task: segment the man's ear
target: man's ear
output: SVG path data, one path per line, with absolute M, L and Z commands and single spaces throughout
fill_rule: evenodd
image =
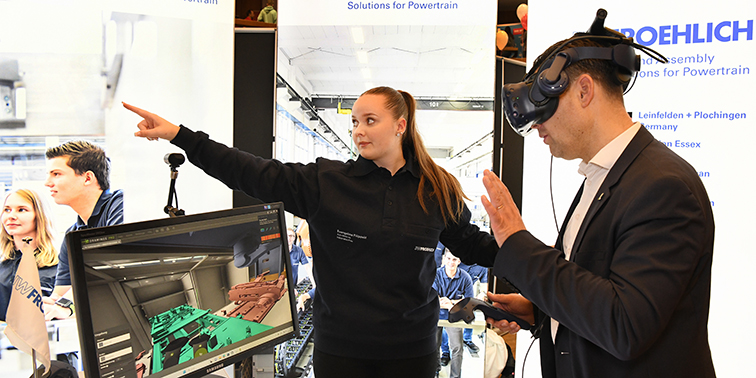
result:
M 587 107 L 592 101 L 595 95 L 596 83 L 590 75 L 586 74 L 581 74 L 575 81 L 574 85 L 577 87 L 580 98 L 580 102 L 583 107 Z
M 84 185 L 90 185 L 94 184 L 99 186 L 99 184 L 95 175 L 91 170 L 84 172 L 84 176 L 85 180 Z

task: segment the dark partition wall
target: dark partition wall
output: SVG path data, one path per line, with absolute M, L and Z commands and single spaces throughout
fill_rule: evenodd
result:
M 506 58 L 497 58 L 495 84 L 494 121 L 494 137 L 493 170 L 507 186 L 518 208 L 522 212 L 523 164 L 523 156 L 524 138 L 515 132 L 509 124 L 503 114 L 502 107 L 501 89 L 504 83 L 513 83 L 521 81 L 525 74 L 525 63 L 520 61 Z M 489 290 L 495 293 L 507 293 L 515 291 L 504 279 L 494 278 L 489 281 Z
M 522 211 L 522 184 L 524 139 L 512 129 L 503 114 L 502 108 L 501 89 L 503 84 L 520 82 L 525 74 L 525 63 L 520 61 L 506 58 L 497 59 L 496 68 L 496 82 L 494 112 L 495 123 L 494 132 L 494 171 L 508 187 L 518 208 Z
M 276 104 L 276 53 L 277 47 L 276 28 L 237 28 L 235 32 L 234 87 L 234 147 L 265 158 L 273 158 L 275 132 Z M 233 198 L 233 207 L 239 207 L 262 203 L 258 200 L 238 191 L 234 191 Z

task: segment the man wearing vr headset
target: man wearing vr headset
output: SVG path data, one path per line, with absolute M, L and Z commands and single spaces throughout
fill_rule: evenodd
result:
M 486 171 L 483 181 L 489 195 L 482 200 L 500 249 L 494 265 L 494 275 L 507 278 L 522 294 L 488 295 L 495 305 L 535 324 L 534 333 L 540 340 L 542 374 L 546 377 L 715 377 L 709 344 L 707 325 L 709 311 L 714 224 L 710 202 L 704 187 L 693 167 L 657 140 L 639 123 L 633 122 L 624 107 L 623 90 L 631 76 L 640 69 L 640 61 L 632 49 L 636 44 L 603 28 L 603 17 L 600 27 L 556 44 L 537 59 L 525 82 L 504 86 L 503 94 L 508 120 L 522 134 L 535 129 L 556 158 L 581 159 L 579 172 L 587 177 L 566 216 L 554 248 L 541 242 L 528 232 L 507 188 L 492 172 Z M 520 329 L 515 323 L 488 320 L 500 328 L 514 332 Z M 626 57 L 630 52 L 636 63 Z

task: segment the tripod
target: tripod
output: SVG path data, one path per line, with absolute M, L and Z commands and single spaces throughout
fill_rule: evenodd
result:
M 167 205 L 164 208 L 164 212 L 171 217 L 183 216 L 185 214 L 184 210 L 178 208 L 178 199 L 175 187 L 176 180 L 178 176 L 178 168 L 185 160 L 184 155 L 177 153 L 170 153 L 165 156 L 164 161 L 170 166 L 170 177 L 171 179 L 169 189 Z M 175 207 L 172 205 L 175 198 Z

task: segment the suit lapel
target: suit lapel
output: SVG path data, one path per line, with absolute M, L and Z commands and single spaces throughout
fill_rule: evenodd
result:
M 585 184 L 585 180 L 584 180 L 571 205 L 564 219 L 559 232 L 555 247 L 561 251 L 564 251 L 563 241 L 566 228 L 571 217 L 579 202 L 583 192 Z
M 610 170 L 592 202 L 581 225 L 572 248 L 570 261 L 574 261 L 575 257 L 580 251 L 580 245 L 587 229 L 593 218 L 609 199 L 611 196 L 612 189 L 619 181 L 623 174 L 644 148 L 654 140 L 653 136 L 647 130 L 642 126 L 633 138 Z M 573 203 L 572 211 L 577 203 Z M 575 200 L 579 202 L 579 197 Z

